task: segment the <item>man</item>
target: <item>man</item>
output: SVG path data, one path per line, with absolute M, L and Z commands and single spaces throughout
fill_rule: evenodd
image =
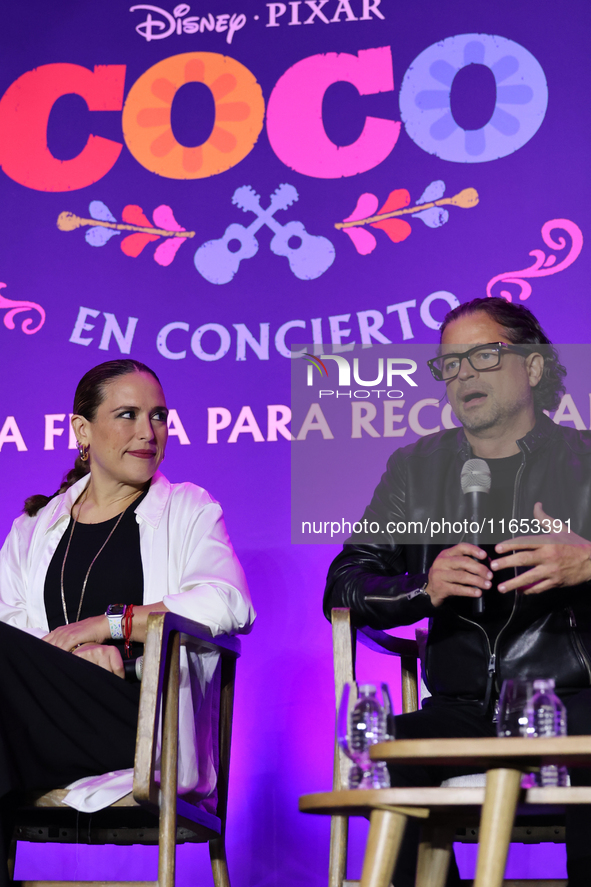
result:
M 526 308 L 497 299 L 476 299 L 451 311 L 443 322 L 439 356 L 430 362 L 433 374 L 446 385 L 448 399 L 463 428 L 434 434 L 394 453 L 363 517 L 384 527 L 388 521 L 412 520 L 429 513 L 433 519 L 456 518 L 462 509 L 461 470 L 467 458 L 485 459 L 492 475 L 490 497 L 495 515 L 539 521 L 570 519 L 571 531 L 518 538 L 481 547 L 464 541 L 449 545 L 401 545 L 391 536 L 387 545 L 348 544 L 330 567 L 325 598 L 325 615 L 334 607 L 350 607 L 356 624 L 388 629 L 429 617 L 431 625 L 422 673 L 432 694 L 419 712 L 396 717 L 396 735 L 401 738 L 495 736 L 494 711 L 503 679 L 552 677 L 567 708 L 568 733 L 591 734 L 591 541 L 591 434 L 555 425 L 542 411 L 557 409 L 565 370 L 535 317 Z M 569 887 L 588 885 L 591 868 L 591 810 L 578 807 L 566 823 Z M 391 767 L 392 785 L 434 785 L 453 774 L 448 767 Z M 397 887 L 414 885 L 417 833 L 410 827 L 393 880 Z M 591 784 L 586 772 L 572 771 L 574 784 Z M 435 515 L 429 506 L 445 500 L 447 513 Z M 457 868 L 452 863 L 447 885 L 459 883 Z M 483 611 L 474 602 L 482 597 Z

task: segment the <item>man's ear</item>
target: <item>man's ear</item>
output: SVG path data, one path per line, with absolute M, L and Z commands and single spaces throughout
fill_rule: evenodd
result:
M 72 427 L 77 441 L 80 443 L 88 446 L 90 442 L 88 435 L 87 427 L 89 423 L 82 415 L 74 414 L 71 419 Z
M 544 365 L 544 357 L 539 353 L 535 352 L 527 356 L 526 361 L 526 368 L 528 373 L 529 383 L 532 388 L 537 386 L 542 378 Z

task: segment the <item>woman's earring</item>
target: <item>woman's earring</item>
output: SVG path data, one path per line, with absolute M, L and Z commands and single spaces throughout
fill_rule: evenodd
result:
M 77 441 L 77 447 L 80 458 L 82 462 L 88 461 L 89 455 L 89 449 L 88 445 L 83 444 Z

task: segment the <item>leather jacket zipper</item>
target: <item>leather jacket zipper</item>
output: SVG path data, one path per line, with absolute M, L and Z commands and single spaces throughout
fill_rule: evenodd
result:
M 498 693 L 499 691 L 498 683 L 496 680 L 496 667 L 498 643 L 501 636 L 510 623 L 515 613 L 517 602 L 517 593 L 514 599 L 512 611 L 507 621 L 501 628 L 495 640 L 494 648 L 491 650 L 490 642 L 487 634 L 485 630 L 480 624 L 461 615 L 459 618 L 475 626 L 481 630 L 485 636 L 489 657 L 487 671 L 487 683 L 484 700 L 481 704 L 484 711 L 487 710 L 492 692 L 493 682 Z M 520 465 L 515 478 L 512 508 L 512 519 L 514 519 L 516 511 L 518 487 L 525 465 L 525 455 Z M 591 681 L 591 668 L 589 673 Z M 515 575 L 517 575 L 516 567 L 515 570 Z
M 591 685 L 591 664 L 587 653 L 582 642 L 577 629 L 577 625 L 575 615 L 572 607 L 568 607 L 567 610 L 569 617 L 569 622 L 574 640 L 575 646 L 585 669 L 590 683 Z
M 484 635 L 488 652 L 487 681 L 484 699 L 480 704 L 484 712 L 488 709 L 495 673 L 496 656 L 491 648 L 489 638 L 485 630 L 480 624 L 461 615 L 457 614 L 462 620 L 478 628 Z
M 523 459 L 517 471 L 515 479 L 512 509 L 512 519 L 516 518 L 517 505 L 519 484 L 525 467 L 525 454 L 523 454 Z M 518 596 L 516 592 L 511 613 L 506 623 L 501 628 L 495 640 L 494 649 L 495 659 L 496 657 L 499 641 L 503 633 L 512 620 L 517 607 Z M 500 690 L 495 674 L 495 686 L 498 693 Z M 517 568 L 514 568 L 514 575 L 517 576 Z M 511 537 L 514 538 L 514 533 Z
M 513 501 L 512 508 L 512 519 L 515 519 L 516 515 L 517 497 L 518 487 L 521 476 L 525 467 L 525 455 L 519 467 L 515 478 L 514 489 Z M 512 534 L 512 538 L 515 536 Z
M 501 628 L 495 640 L 494 649 L 495 659 L 496 657 L 499 640 L 503 632 L 507 627 L 510 623 L 514 615 L 517 608 L 517 604 L 518 598 L 516 592 L 514 599 L 512 610 L 510 615 L 507 621 Z M 500 693 L 500 689 L 498 685 L 497 675 L 495 675 L 495 686 L 498 693 Z

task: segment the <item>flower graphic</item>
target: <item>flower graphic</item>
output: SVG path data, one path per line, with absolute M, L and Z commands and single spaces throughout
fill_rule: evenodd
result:
M 232 57 L 210 52 L 189 52 L 170 56 L 154 64 L 137 79 L 128 92 L 122 112 L 122 126 L 126 144 L 137 161 L 147 169 L 161 176 L 176 179 L 208 178 L 232 168 L 250 153 L 260 134 L 264 122 L 265 104 L 261 87 L 250 70 Z M 174 107 L 178 94 L 191 84 L 201 84 L 199 91 L 203 97 L 208 91 L 216 109 L 212 128 L 205 142 L 199 143 L 195 132 L 185 143 L 177 138 Z
M 489 125 L 506 137 L 515 135 L 520 130 L 520 119 L 503 106 L 523 106 L 531 102 L 534 95 L 532 88 L 525 84 L 502 85 L 504 81 L 518 72 L 520 65 L 516 56 L 506 55 L 490 65 L 496 84 L 496 105 L 493 115 L 487 124 L 480 129 L 463 131 L 466 154 L 476 157 L 483 154 L 486 148 L 486 130 Z M 450 100 L 452 83 L 459 70 L 470 64 L 485 64 L 486 47 L 482 40 L 473 40 L 465 44 L 463 55 L 463 64 L 458 69 L 444 59 L 435 60 L 428 69 L 431 76 L 446 88 L 421 90 L 416 96 L 415 103 L 420 110 L 440 110 L 444 113 L 431 124 L 429 132 L 432 138 L 438 141 L 444 141 L 460 128 L 452 115 Z
M 196 147 L 180 147 L 174 137 L 170 123 L 170 111 L 173 99 L 180 85 L 160 76 L 152 82 L 151 89 L 152 95 L 163 104 L 142 108 L 137 115 L 137 125 L 142 128 L 166 127 L 153 140 L 150 145 L 150 151 L 157 158 L 168 156 L 175 149 L 182 150 L 182 166 L 189 173 L 198 171 L 203 166 L 203 149 L 201 145 Z M 227 121 L 238 122 L 246 120 L 250 114 L 250 107 L 245 101 L 222 101 L 236 89 L 237 81 L 233 74 L 224 73 L 209 85 L 216 105 L 216 122 L 208 140 L 208 144 L 222 153 L 228 153 L 236 148 L 237 142 L 236 136 L 219 124 Z M 205 65 L 201 59 L 191 59 L 185 66 L 183 83 L 196 82 L 203 82 L 205 77 Z

